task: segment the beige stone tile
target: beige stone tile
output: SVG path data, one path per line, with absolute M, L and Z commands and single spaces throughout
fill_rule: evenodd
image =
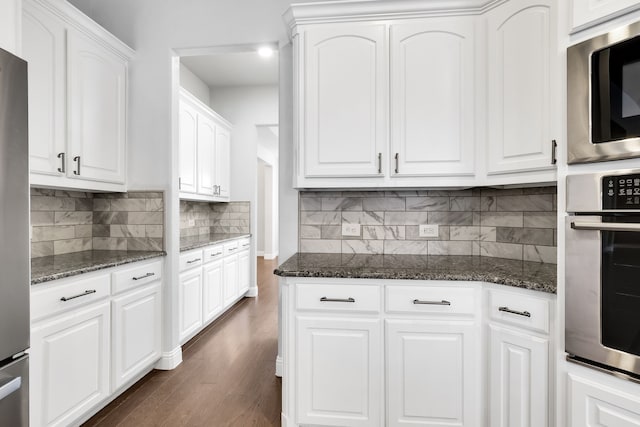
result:
M 468 241 L 428 241 L 428 255 L 472 255 L 472 242 Z
M 341 245 L 341 240 L 322 240 L 304 239 L 300 239 L 300 252 L 305 253 L 341 253 L 342 246 Z
M 548 246 L 524 245 L 524 260 L 527 261 L 557 264 L 557 251 L 556 247 Z
M 384 240 L 384 254 L 387 255 L 396 254 L 419 255 L 426 255 L 428 242 L 427 241 L 389 240 Z
M 37 226 L 32 228 L 32 242 L 53 241 L 58 240 L 71 239 L 75 238 L 75 231 L 74 226 Z
M 343 253 L 368 254 L 382 254 L 384 247 L 384 240 L 343 240 L 341 248 Z

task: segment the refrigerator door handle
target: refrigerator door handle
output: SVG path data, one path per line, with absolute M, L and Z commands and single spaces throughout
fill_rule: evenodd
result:
M 7 378 L 0 380 L 0 401 L 12 394 L 14 392 L 20 389 L 22 384 L 22 377 L 14 377 L 12 378 Z

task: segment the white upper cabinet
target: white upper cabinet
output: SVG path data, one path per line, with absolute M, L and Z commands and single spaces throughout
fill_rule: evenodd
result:
M 218 125 L 216 128 L 215 155 L 215 168 L 214 197 L 216 201 L 230 201 L 230 184 L 231 140 L 231 133 L 230 129 L 222 125 Z
M 200 116 L 197 125 L 197 139 L 198 143 L 197 147 L 198 193 L 203 194 L 214 194 L 215 170 L 214 155 L 215 157 L 216 130 L 216 126 L 212 120 L 204 116 Z
M 390 25 L 391 109 L 391 132 L 392 176 L 416 176 L 470 174 L 474 172 L 475 124 L 474 91 L 475 68 L 474 61 L 474 20 L 471 16 L 450 18 L 436 18 L 407 23 Z
M 574 30 L 580 30 L 607 20 L 629 12 L 640 7 L 638 0 L 572 0 L 572 26 Z
M 560 103 L 551 87 L 557 75 L 553 72 L 557 66 L 557 44 L 555 11 L 549 0 L 511 0 L 488 13 L 488 141 L 488 175 L 509 172 L 523 172 L 554 168 L 552 122 L 554 107 Z
M 197 150 L 198 122 L 196 109 L 183 99 L 181 99 L 179 109 L 179 188 L 181 193 L 197 193 L 197 176 L 198 154 Z
M 387 62 L 386 25 L 367 25 L 345 24 L 311 29 L 304 34 L 304 63 L 302 97 L 303 122 L 300 136 L 304 153 L 304 177 L 315 177 L 383 176 L 379 159 L 386 145 L 387 102 L 386 98 L 388 74 Z
M 99 191 L 126 191 L 126 151 L 127 83 L 128 63 L 134 52 L 67 2 L 54 2 L 39 0 L 23 0 L 23 54 L 29 65 L 29 117 L 31 185 Z

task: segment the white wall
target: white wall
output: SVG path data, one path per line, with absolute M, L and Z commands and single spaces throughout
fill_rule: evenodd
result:
M 180 85 L 205 104 L 210 106 L 210 89 L 205 82 L 204 82 L 189 69 L 184 64 L 180 64 Z
M 279 179 L 278 175 L 279 171 L 279 151 L 277 135 L 278 131 L 278 126 L 265 125 L 257 127 L 258 137 L 258 150 L 257 155 L 260 160 L 264 162 L 261 176 L 259 170 L 259 188 L 262 183 L 262 188 L 264 200 L 264 226 L 262 235 L 264 247 L 263 251 L 265 259 L 273 259 L 279 255 L 278 244 L 279 225 L 278 221 Z
M 265 244 L 264 245 L 265 216 L 265 189 L 264 180 L 260 178 L 265 176 L 265 163 L 263 159 L 258 158 L 258 170 L 257 174 L 258 178 L 257 183 L 257 204 L 256 208 L 257 212 L 257 227 L 255 231 L 256 235 L 256 250 L 258 256 L 264 256 Z
M 200 0 L 183 1 L 175 0 L 158 1 L 154 0 L 70 0 L 73 4 L 137 51 L 130 65 L 128 164 L 136 166 L 128 169 L 130 189 L 161 189 L 165 191 L 167 203 L 166 218 L 167 229 L 166 240 L 165 295 L 163 349 L 167 358 L 169 352 L 179 349 L 178 334 L 178 290 L 179 221 L 177 145 L 172 144 L 177 140 L 177 98 L 179 65 L 175 57 L 182 49 L 265 43 L 286 40 L 286 29 L 282 21 L 282 15 L 292 0 L 246 0 L 241 2 Z M 239 176 L 243 183 L 232 189 L 234 200 L 255 200 L 256 159 L 250 167 L 243 165 L 251 176 L 246 176 L 239 171 L 233 172 L 234 186 Z M 280 80 L 281 85 L 292 86 L 292 80 Z M 288 210 L 297 210 L 297 204 Z M 255 230 L 255 218 L 252 225 Z
M 20 0 L 0 0 L 0 48 L 1 48 L 19 56 L 21 51 L 22 11 L 21 13 L 22 1 Z

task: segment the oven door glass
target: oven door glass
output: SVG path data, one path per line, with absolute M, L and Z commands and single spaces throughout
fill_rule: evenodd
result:
M 617 141 L 640 136 L 640 36 L 594 52 L 591 59 L 592 137 L 592 143 L 603 143 L 613 141 Z
M 602 243 L 601 318 L 601 334 L 602 344 L 607 347 L 640 356 L 640 232 L 628 231 L 602 231 Z M 604 217 L 602 222 L 640 222 L 640 217 L 625 217 Z

